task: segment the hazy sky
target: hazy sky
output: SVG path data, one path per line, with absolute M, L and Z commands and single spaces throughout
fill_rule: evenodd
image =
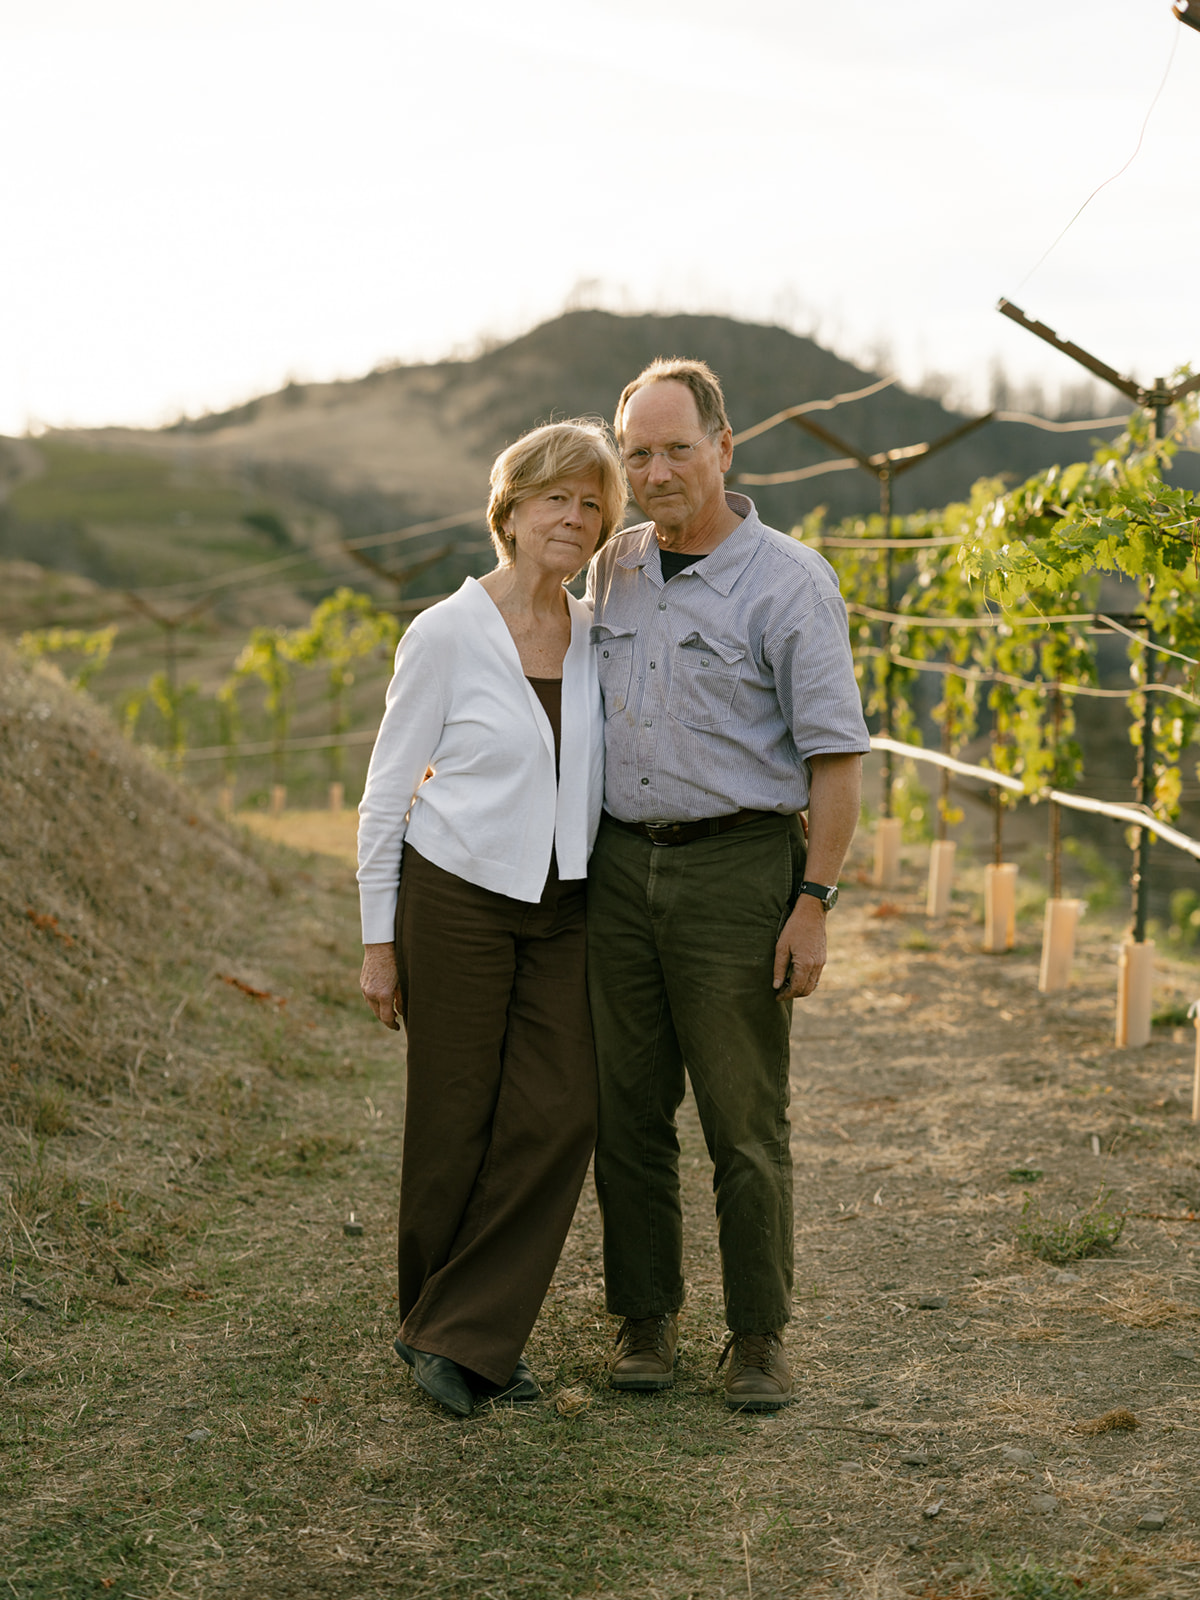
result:
M 165 422 L 299 379 L 355 376 L 388 359 L 436 359 L 487 337 L 513 335 L 575 302 L 634 310 L 713 310 L 792 326 L 856 359 L 883 352 L 909 383 L 936 369 L 981 394 L 994 357 L 1016 377 L 1041 375 L 1053 393 L 1080 374 L 992 309 L 1001 294 L 1141 381 L 1200 357 L 1200 34 L 1175 22 L 1168 0 L 906 0 L 442 0 L 6 0 L 0 11 L 0 432 L 48 423 Z M 1171 60 L 1137 160 L 1095 199 L 1042 267 L 1022 281 L 1089 192 L 1126 162 Z

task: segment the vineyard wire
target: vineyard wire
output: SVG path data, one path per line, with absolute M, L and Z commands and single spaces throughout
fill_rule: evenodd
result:
M 1046 798 L 1066 808 L 1110 817 L 1144 829 L 1200 860 L 1200 843 L 1154 817 L 1152 812 L 1136 804 L 1119 805 L 1085 796 L 1078 796 L 1057 790 L 1050 790 Z
M 1085 685 L 1070 684 L 1049 680 L 1029 680 L 1005 673 L 960 667 L 946 663 L 918 660 L 889 652 L 877 646 L 862 646 L 858 653 L 865 657 L 888 659 L 906 668 L 952 676 L 976 683 L 1002 683 L 1015 687 L 1044 691 L 1057 690 L 1065 695 L 1126 700 L 1149 693 L 1163 693 L 1200 707 L 1200 699 L 1175 686 L 1158 683 L 1145 684 L 1128 690 L 1102 689 Z
M 196 760 L 219 759 L 231 756 L 248 756 L 270 754 L 279 748 L 284 751 L 319 750 L 341 745 L 362 745 L 373 743 L 377 735 L 376 730 L 354 730 L 338 735 L 295 736 L 279 741 L 260 741 L 185 749 L 180 756 L 183 761 Z
M 1097 614 L 1097 618 L 1115 631 L 1143 644 L 1147 643 L 1144 637 L 1136 634 L 1111 618 L 1102 614 Z M 1154 649 L 1156 653 L 1169 656 L 1194 666 L 1200 666 L 1200 661 L 1164 646 L 1151 644 L 1150 648 Z
M 142 588 L 137 592 L 149 596 L 160 596 L 218 588 L 256 574 L 283 570 L 306 562 L 325 559 L 321 551 L 309 550 L 278 558 L 251 568 L 230 569 L 203 579 L 187 580 L 175 584 Z M 432 532 L 443 531 L 484 518 L 484 508 L 478 508 L 473 511 L 414 525 L 387 534 L 370 536 L 350 541 L 340 541 L 327 554 L 335 554 L 344 549 L 361 549 L 379 543 L 398 542 Z M 255 588 L 247 592 L 265 592 Z
M 128 610 L 98 614 L 86 606 L 86 597 L 80 597 L 82 611 L 78 613 L 72 613 L 64 608 L 58 615 L 63 623 L 71 622 L 77 615 L 84 615 L 98 627 L 125 622 L 129 616 Z M 415 613 L 449 597 L 449 592 L 406 601 L 382 603 L 379 608 L 393 614 Z M 247 590 L 247 594 L 261 595 L 274 593 L 289 588 L 287 584 L 257 586 Z M 214 645 L 211 649 L 213 656 L 222 652 L 226 647 Z
M 755 487 L 778 486 L 802 481 L 831 473 L 844 471 L 859 467 L 861 463 L 855 458 L 844 457 L 802 468 L 767 474 L 740 471 L 732 475 L 737 484 Z
M 1025 791 L 1021 780 L 978 765 L 964 762 L 943 753 L 929 750 L 922 746 L 914 746 L 882 736 L 872 735 L 871 740 L 871 749 L 888 750 L 906 757 L 923 760 L 929 763 L 963 776 L 977 777 L 989 783 L 1023 795 Z
M 453 528 L 485 519 L 486 507 L 475 509 L 469 512 L 414 525 L 385 534 L 367 536 L 341 542 L 341 548 L 352 550 L 364 549 L 386 543 L 398 543 L 430 533 L 449 530 Z
M 935 536 L 916 539 L 870 539 L 819 533 L 812 535 L 814 549 L 822 547 L 853 549 L 908 549 L 939 548 L 964 542 L 959 534 Z
M 150 597 L 164 597 L 174 594 L 202 592 L 223 587 L 237 582 L 246 577 L 289 569 L 322 558 L 317 551 L 299 552 L 248 568 L 232 569 L 213 575 L 208 578 L 183 581 L 172 585 L 145 587 L 138 589 L 139 594 Z M 264 592 L 260 586 L 250 592 Z
M 1018 423 L 1035 427 L 1045 431 L 1064 433 L 1128 424 L 1128 416 L 1060 422 L 1051 421 L 1028 413 L 1014 412 L 996 412 L 993 421 Z
M 806 402 L 785 409 L 733 436 L 732 443 L 736 446 L 759 436 L 784 422 L 816 410 L 831 410 L 842 404 L 866 398 L 899 381 L 893 374 L 883 378 L 871 385 L 857 391 L 840 393 L 830 399 Z
M 1106 816 L 1152 832 L 1178 848 L 1200 859 L 1200 843 L 1157 819 L 1149 810 L 1133 804 L 1118 804 L 1051 789 L 1041 796 L 1067 808 Z M 960 762 L 939 752 L 879 736 L 871 736 L 871 750 L 890 751 L 911 760 L 937 766 L 962 775 L 977 777 L 994 787 L 1026 795 L 1021 781 L 991 769 Z
M 902 626 L 969 629 L 973 628 L 1041 626 L 1061 624 L 1101 622 L 1113 631 L 1124 635 L 1159 654 L 1168 656 L 1193 666 L 1200 666 L 1200 660 L 1145 639 L 1102 613 L 1025 617 L 1001 617 L 982 615 L 972 618 L 895 613 L 879 610 L 858 602 L 847 602 L 847 611 L 870 620 L 886 621 Z
M 1010 626 L 1045 626 L 1054 623 L 1086 623 L 1096 621 L 1097 613 L 1073 614 L 1045 617 L 1014 618 L 984 614 L 974 617 L 948 615 L 908 614 L 889 612 L 851 601 L 846 603 L 848 611 L 870 620 L 885 621 L 901 625 L 936 628 L 958 628 L 962 629 Z

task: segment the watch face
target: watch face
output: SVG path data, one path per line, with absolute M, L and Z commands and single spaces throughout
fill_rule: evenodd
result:
M 832 909 L 837 903 L 839 896 L 839 888 L 835 885 L 830 887 L 824 898 L 824 903 L 827 910 Z

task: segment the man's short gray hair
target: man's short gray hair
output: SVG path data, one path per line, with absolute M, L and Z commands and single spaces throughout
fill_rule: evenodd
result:
M 692 393 L 700 420 L 707 432 L 719 432 L 729 427 L 722 388 L 719 378 L 705 362 L 697 359 L 659 357 L 626 385 L 619 399 L 615 415 L 614 430 L 618 441 L 622 440 L 625 410 L 632 396 L 641 389 L 653 383 L 678 382 L 687 387 Z

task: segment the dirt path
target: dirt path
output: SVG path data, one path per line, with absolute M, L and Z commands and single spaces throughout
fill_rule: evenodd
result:
M 714 1364 L 722 1342 L 709 1170 L 690 1105 L 684 1119 L 689 1291 L 676 1389 L 658 1397 L 616 1396 L 603 1383 L 611 1325 L 603 1310 L 596 1205 L 587 1193 L 529 1353 L 547 1398 L 526 1413 L 483 1412 L 459 1425 L 425 1400 L 393 1354 L 392 1234 L 401 1119 L 400 1048 L 357 1009 L 352 902 L 343 868 L 304 858 L 286 935 L 262 953 L 257 986 L 295 999 L 283 1010 L 218 984 L 246 1065 L 223 1115 L 236 1120 L 259 1093 L 268 1121 L 224 1163 L 210 1159 L 220 1113 L 210 1096 L 172 1113 L 130 1105 L 60 1159 L 104 1169 L 106 1184 L 184 1186 L 156 1256 L 119 1257 L 117 1281 L 70 1280 L 56 1269 L 51 1221 L 23 1211 L 8 1317 L 6 1547 L 0 1574 L 18 1596 L 495 1597 L 938 1596 L 1200 1594 L 1200 1260 L 1200 1203 L 1200 1160 L 1189 1114 L 1192 1042 L 1165 1030 L 1141 1053 L 1112 1049 L 1113 931 L 1085 921 L 1078 982 L 1065 997 L 1038 997 L 1033 943 L 1001 958 L 981 955 L 966 898 L 942 931 L 925 924 L 916 874 L 885 904 L 865 886 L 846 893 L 834 917 L 830 971 L 793 1029 L 798 1281 L 789 1343 L 800 1378 L 799 1403 L 776 1416 L 740 1417 L 724 1411 Z M 1055 1267 L 1018 1246 L 1024 1194 L 1049 1213 L 1086 1209 L 1104 1186 L 1127 1225 L 1113 1254 Z M 1163 974 L 1164 1000 L 1200 989 L 1195 966 Z M 1119 1408 L 1139 1425 L 1088 1433 L 1079 1426 Z

